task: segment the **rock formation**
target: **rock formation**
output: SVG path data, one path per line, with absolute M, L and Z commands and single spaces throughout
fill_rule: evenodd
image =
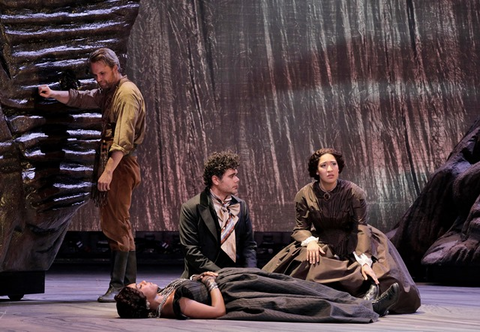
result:
M 436 171 L 426 185 L 421 193 L 391 233 L 392 241 L 399 250 L 409 268 L 418 274 L 419 270 L 426 267 L 429 279 L 455 281 L 460 274 L 462 280 L 470 279 L 475 282 L 471 272 L 480 270 L 480 119 L 477 119 L 463 138 L 452 151 L 444 165 Z
M 88 54 L 99 47 L 109 47 L 115 50 L 125 65 L 128 35 L 138 13 L 139 1 L 49 0 L 27 0 L 11 1 L 1 0 L 0 5 L 0 235 L 0 277 L 17 272 L 32 271 L 45 271 L 50 267 L 62 242 L 72 216 L 89 198 L 94 155 L 99 136 L 99 113 L 71 109 L 53 100 L 45 100 L 37 95 L 37 87 L 41 84 L 48 84 L 54 89 L 83 88 L 93 87 L 95 83 L 87 71 Z

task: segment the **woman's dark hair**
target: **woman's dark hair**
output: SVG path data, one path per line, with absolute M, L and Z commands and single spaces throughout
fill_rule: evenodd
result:
M 115 297 L 116 302 L 116 306 L 118 315 L 122 318 L 148 318 L 150 311 L 147 305 L 147 299 L 145 295 L 137 289 L 130 287 L 124 287 Z
M 330 154 L 334 156 L 337 162 L 339 169 L 339 173 L 341 173 L 345 165 L 345 163 L 342 154 L 338 151 L 332 148 L 323 148 L 314 152 L 309 159 L 308 165 L 308 169 L 309 175 L 313 178 L 318 181 L 319 180 L 319 176 L 317 173 L 319 161 L 322 155 L 326 154 Z
M 230 151 L 225 151 L 223 152 L 215 152 L 210 155 L 204 165 L 204 173 L 203 175 L 204 183 L 208 189 L 213 185 L 212 178 L 213 176 L 217 176 L 221 179 L 225 172 L 229 169 L 238 169 L 240 157 L 236 154 Z

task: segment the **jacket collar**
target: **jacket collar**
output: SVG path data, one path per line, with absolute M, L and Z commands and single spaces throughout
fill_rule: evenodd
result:
M 210 189 L 206 188 L 200 195 L 200 200 L 199 211 L 202 218 L 209 230 L 218 242 L 219 238 L 217 237 L 219 236 L 218 231 L 218 222 L 214 207 L 213 206 L 212 198 L 210 194 Z M 240 200 L 232 194 L 232 203 L 236 203 Z
M 216 215 L 213 209 L 213 205 L 211 201 L 211 197 L 209 194 L 209 188 L 203 191 L 200 195 L 200 203 L 199 210 L 201 217 L 211 233 L 215 238 L 218 242 L 219 238 L 217 228 L 218 223 L 216 219 Z

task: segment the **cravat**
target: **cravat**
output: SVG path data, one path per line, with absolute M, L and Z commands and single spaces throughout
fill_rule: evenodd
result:
M 240 204 L 238 203 L 231 204 L 231 197 L 223 201 L 212 193 L 212 197 L 214 198 L 214 203 L 215 207 L 219 220 L 221 228 L 221 234 L 220 238 L 221 248 L 232 260 L 232 261 L 236 262 L 236 245 L 235 226 L 238 220 L 238 214 L 240 210 Z

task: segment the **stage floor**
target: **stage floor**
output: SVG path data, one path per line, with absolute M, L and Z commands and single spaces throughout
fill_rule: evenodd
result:
M 278 332 L 305 331 L 430 331 L 480 331 L 480 287 L 457 287 L 436 285 L 423 283 L 419 284 L 422 300 L 422 305 L 417 313 L 408 315 L 389 315 L 372 324 L 325 324 L 274 322 L 259 322 L 212 320 L 189 320 L 185 321 L 166 319 L 119 319 L 116 312 L 114 303 L 101 304 L 95 300 L 106 290 L 109 280 L 108 269 L 105 265 L 87 266 L 75 266 L 63 265 L 53 267 L 46 272 L 45 293 L 39 294 L 26 294 L 21 301 L 11 301 L 5 296 L 0 297 L 0 331 L 92 331 L 133 331 L 137 332 L 148 331 L 233 331 L 239 332 L 248 331 L 274 331 Z M 162 286 L 180 275 L 181 266 L 139 266 L 138 281 L 145 280 L 153 281 Z

